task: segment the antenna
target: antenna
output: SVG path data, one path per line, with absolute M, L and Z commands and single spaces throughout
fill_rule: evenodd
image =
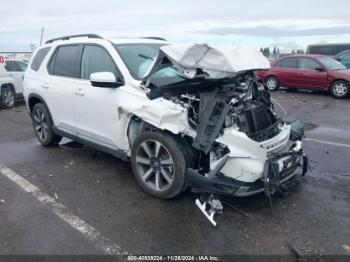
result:
M 41 31 L 40 45 L 41 47 L 43 38 L 44 30 L 44 26 Z

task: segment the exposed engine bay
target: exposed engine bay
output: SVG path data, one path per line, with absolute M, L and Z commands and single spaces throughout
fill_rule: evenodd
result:
M 186 179 L 192 190 L 201 194 L 202 201 L 197 199 L 196 204 L 214 226 L 214 213 L 222 213 L 222 206 L 216 196 L 222 195 L 237 196 L 247 196 L 264 192 L 271 202 L 271 195 L 277 192 L 282 192 L 306 173 L 308 165 L 308 160 L 302 149 L 302 139 L 304 135 L 304 128 L 302 122 L 298 120 L 292 123 L 286 123 L 276 115 L 267 87 L 262 83 L 258 82 L 256 77 L 257 69 L 266 67 L 265 62 L 258 56 L 250 55 L 260 61 L 256 64 L 252 58 L 248 69 L 236 72 L 233 67 L 244 68 L 233 62 L 226 49 L 222 53 L 212 52 L 211 48 L 201 50 L 202 46 L 192 46 L 186 49 L 171 47 L 162 51 L 150 71 L 151 75 L 167 67 L 174 67 L 181 73 L 183 80 L 173 82 L 165 78 L 145 78 L 144 85 L 147 95 L 151 100 L 164 99 L 183 109 L 187 112 L 188 130 L 180 132 L 181 136 L 188 142 L 195 161 L 193 166 L 188 168 Z M 210 65 L 212 56 L 226 59 L 226 65 L 228 72 L 221 69 L 219 65 Z M 190 51 L 194 52 L 192 60 L 187 57 Z M 211 67 L 208 71 L 208 63 Z
M 212 149 L 215 141 L 225 128 L 233 128 L 244 133 L 250 138 L 257 142 L 261 142 L 269 139 L 277 135 L 281 130 L 277 127 L 282 124 L 282 120 L 278 118 L 274 111 L 274 106 L 270 99 L 270 96 L 265 86 L 261 83 L 257 82 L 253 71 L 249 71 L 238 75 L 234 79 L 215 81 L 192 81 L 185 85 L 183 83 L 165 86 L 160 88 L 154 87 L 150 93 L 149 96 L 154 98 L 154 93 L 186 108 L 188 112 L 188 120 L 189 124 L 196 132 L 196 136 L 192 144 L 194 148 L 208 154 Z

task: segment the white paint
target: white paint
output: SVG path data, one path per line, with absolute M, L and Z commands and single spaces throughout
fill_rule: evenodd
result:
M 349 148 L 350 148 L 350 144 L 347 144 L 335 142 L 323 140 L 310 138 L 305 138 L 304 141 L 318 142 L 316 143 L 318 143 L 331 145 L 344 147 Z
M 29 182 L 25 179 L 8 168 L 0 166 L 0 174 L 1 174 L 9 179 L 25 191 L 31 194 L 42 203 L 49 208 L 59 217 L 69 225 L 76 230 L 92 243 L 95 247 L 102 249 L 106 254 L 113 255 L 127 255 L 130 254 L 123 250 L 117 245 L 112 241 L 104 237 L 100 232 L 80 218 L 68 211 L 66 207 L 60 203 L 56 202 L 56 200 L 48 195 L 44 193 L 37 187 Z

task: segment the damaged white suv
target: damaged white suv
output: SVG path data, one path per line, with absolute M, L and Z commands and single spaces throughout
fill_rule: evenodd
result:
M 159 38 L 105 39 L 97 35 L 78 35 L 49 40 L 37 50 L 30 63 L 24 81 L 24 96 L 33 121 L 34 131 L 40 143 L 46 146 L 57 145 L 64 136 L 126 160 L 131 160 L 133 172 L 138 183 L 145 191 L 154 196 L 166 199 L 174 197 L 181 193 L 187 186 L 203 194 L 243 196 L 264 192 L 268 195 L 283 188 L 293 180 L 304 175 L 307 169 L 307 159 L 302 150 L 303 124 L 299 121 L 289 124 L 278 118 L 273 109 L 269 94 L 264 86 L 256 81 L 256 70 L 269 68 L 269 63 L 259 52 L 235 47 L 211 47 L 205 44 L 189 45 L 173 45 Z

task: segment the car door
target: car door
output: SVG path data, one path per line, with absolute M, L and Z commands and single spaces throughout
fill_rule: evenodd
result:
M 17 94 L 19 94 L 23 93 L 23 87 L 24 71 L 20 65 L 15 61 L 8 60 L 8 61 L 4 62 L 6 63 L 5 68 L 9 75 L 9 76 L 13 78 L 14 82 L 15 90 Z
M 298 73 L 298 61 L 296 57 L 287 57 L 277 61 L 273 69 L 275 74 L 279 80 L 282 87 L 298 87 L 298 81 L 297 83 Z
M 114 88 L 106 88 L 93 86 L 89 80 L 92 73 L 103 72 L 110 72 L 114 74 L 117 79 L 123 79 L 113 59 L 107 50 L 102 46 L 94 44 L 86 44 L 84 46 L 81 61 L 80 79 L 75 81 L 74 86 L 74 109 L 76 120 L 76 128 L 80 139 L 89 141 L 109 149 L 118 150 L 125 141 L 118 135 L 125 129 L 119 118 L 118 106 L 118 101 L 121 97 L 122 90 L 125 86 Z
M 42 88 L 47 90 L 45 98 L 54 121 L 55 126 L 62 131 L 63 131 L 72 135 L 77 135 L 75 127 L 75 119 L 73 109 L 73 101 L 74 81 L 80 77 L 80 59 L 83 46 L 79 44 L 66 45 L 58 46 L 52 56 L 47 69 L 49 74 L 45 82 L 42 83 Z
M 309 58 L 304 57 L 306 58 L 301 57 L 303 58 L 299 58 L 299 75 L 298 80 L 300 84 L 300 87 L 317 90 L 318 89 L 326 89 L 327 87 L 327 72 L 322 65 L 315 60 L 316 59 Z

